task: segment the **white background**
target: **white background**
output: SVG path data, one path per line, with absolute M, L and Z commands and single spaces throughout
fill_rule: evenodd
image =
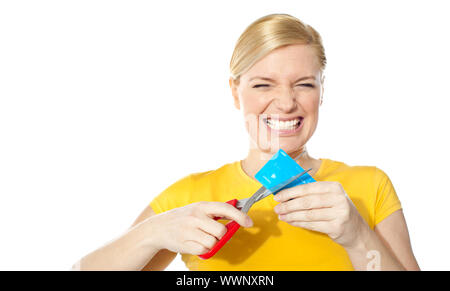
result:
M 389 175 L 402 202 L 417 260 L 423 270 L 450 270 L 448 215 L 450 199 L 447 168 L 450 161 L 448 151 L 449 98 L 448 77 L 450 42 L 447 34 L 450 23 L 446 1 L 229 1 L 165 1 L 157 4 L 153 1 L 0 1 L 0 270 L 67 270 L 80 258 L 123 233 L 153 198 L 172 183 L 190 173 L 209 170 L 245 157 L 247 150 L 247 137 L 241 113 L 234 108 L 228 84 L 229 63 L 236 40 L 246 27 L 259 17 L 272 13 L 288 13 L 315 27 L 322 35 L 328 59 L 326 72 L 324 101 L 317 130 L 307 147 L 312 156 L 333 159 L 352 165 L 376 165 Z M 178 257 L 169 270 L 184 270 L 184 265 Z

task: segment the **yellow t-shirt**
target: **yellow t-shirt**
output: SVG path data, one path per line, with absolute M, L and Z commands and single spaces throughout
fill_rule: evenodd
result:
M 272 208 L 277 204 L 272 195 L 255 204 L 248 213 L 255 225 L 250 228 L 240 228 L 229 242 L 210 259 L 203 260 L 194 255 L 182 254 L 182 259 L 189 270 L 349 270 L 353 270 L 351 262 L 344 248 L 330 239 L 328 235 L 292 226 L 280 220 Z M 401 205 L 390 179 L 383 171 L 373 166 L 349 166 L 344 163 L 327 159 L 319 159 L 323 162 L 313 178 L 319 181 L 339 181 L 361 215 L 372 229 L 382 220 L 397 210 L 401 209 Z M 171 185 L 154 199 L 150 205 L 157 214 L 179 207 L 199 201 L 220 201 L 224 202 L 235 198 L 239 199 L 248 197 L 260 188 L 261 184 L 250 177 L 242 170 L 239 160 L 225 165 L 215 170 L 190 174 Z

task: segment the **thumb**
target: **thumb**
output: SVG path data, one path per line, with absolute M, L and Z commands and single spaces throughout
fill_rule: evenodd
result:
M 233 206 L 229 204 L 221 202 L 211 202 L 211 205 L 205 211 L 207 215 L 214 216 L 218 216 L 226 218 L 235 221 L 242 226 L 249 227 L 253 226 L 253 222 L 249 216 L 245 213 L 239 210 Z

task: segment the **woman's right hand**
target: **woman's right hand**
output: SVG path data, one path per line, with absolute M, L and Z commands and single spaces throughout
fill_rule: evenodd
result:
M 227 231 L 225 225 L 214 220 L 214 217 L 221 217 L 235 221 L 242 226 L 247 227 L 251 227 L 253 223 L 249 216 L 231 205 L 221 202 L 198 202 L 182 207 L 173 209 L 169 211 L 150 217 L 147 222 L 151 225 L 152 246 L 159 250 L 166 249 L 176 253 L 186 253 L 196 255 L 200 255 L 208 252 Z

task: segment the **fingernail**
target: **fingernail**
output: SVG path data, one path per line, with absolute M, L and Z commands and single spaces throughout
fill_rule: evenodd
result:
M 278 205 L 274 207 L 275 214 L 276 213 L 280 212 L 279 211 L 279 206 Z
M 247 228 L 248 227 L 252 227 L 253 226 L 253 222 L 250 217 L 247 217 L 245 223 Z

